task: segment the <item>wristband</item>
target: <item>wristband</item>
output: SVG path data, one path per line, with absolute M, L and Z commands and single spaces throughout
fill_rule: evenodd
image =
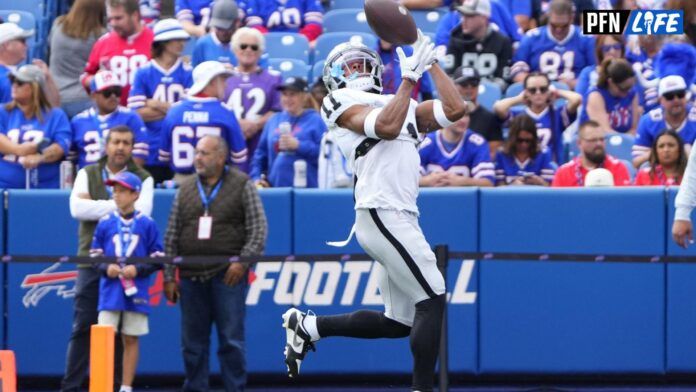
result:
M 383 108 L 376 108 L 369 113 L 365 119 L 364 124 L 364 132 L 367 137 L 375 139 L 381 139 L 377 135 L 375 130 L 376 120 L 378 116 L 381 112 Z

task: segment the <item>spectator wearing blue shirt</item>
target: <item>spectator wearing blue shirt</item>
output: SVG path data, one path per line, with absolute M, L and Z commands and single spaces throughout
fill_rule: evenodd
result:
M 239 19 L 239 9 L 236 3 L 231 0 L 218 0 L 213 4 L 212 15 L 209 25 L 211 29 L 210 33 L 200 38 L 196 43 L 191 58 L 191 62 L 194 67 L 205 61 L 216 61 L 226 64 L 237 65 L 237 60 L 231 48 L 231 39 L 237 27 Z
M 581 115 L 580 122 L 582 123 L 589 119 L 597 121 L 602 129 L 606 131 L 635 134 L 637 125 L 641 112 L 637 93 L 635 89 L 636 79 L 634 70 L 625 59 L 604 59 L 600 69 L 597 85 L 589 91 L 587 99 Z
M 71 128 L 67 117 L 61 109 L 53 108 L 49 101 L 45 92 L 46 79 L 43 70 L 35 65 L 24 65 L 12 73 L 10 77 L 12 84 L 12 102 L 0 107 L 0 178 L 0 188 L 60 188 L 60 161 L 70 150 Z
M 539 146 L 535 120 L 525 113 L 514 118 L 510 123 L 510 132 L 507 140 L 502 150 L 497 154 L 495 159 L 496 185 L 527 185 L 548 186 L 553 180 L 555 169 L 549 150 Z
M 27 53 L 26 39 L 34 35 L 33 30 L 29 31 L 22 29 L 14 23 L 8 23 L 0 24 L 0 105 L 12 101 L 11 90 L 11 84 L 8 77 L 18 64 L 25 60 Z
M 429 134 L 423 141 L 418 149 L 421 160 L 421 172 L 422 176 L 419 182 L 421 187 L 474 186 L 487 187 L 493 186 L 495 181 L 494 165 L 491 161 L 488 144 L 482 136 L 468 129 L 470 120 L 467 114 L 450 126 Z
M 291 77 L 286 79 L 280 87 L 282 112 L 274 114 L 266 123 L 262 132 L 260 140 L 252 161 L 250 176 L 260 187 L 290 187 L 299 179 L 294 178 L 295 171 L 294 166 L 296 160 L 306 160 L 306 187 L 313 188 L 318 187 L 317 176 L 319 150 L 322 137 L 326 130 L 326 126 L 320 115 L 315 108 L 315 104 L 309 94 L 308 84 L 304 79 Z

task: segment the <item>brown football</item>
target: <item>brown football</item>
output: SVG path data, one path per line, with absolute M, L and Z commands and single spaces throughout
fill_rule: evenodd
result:
M 415 42 L 417 38 L 417 28 L 414 20 L 409 11 L 395 0 L 365 0 L 364 6 L 365 16 L 370 27 L 381 40 L 397 45 L 411 44 Z

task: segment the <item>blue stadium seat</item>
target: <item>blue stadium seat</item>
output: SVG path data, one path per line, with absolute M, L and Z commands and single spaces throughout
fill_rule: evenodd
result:
M 631 161 L 632 159 L 632 148 L 634 144 L 635 138 L 633 135 L 627 134 L 613 133 L 606 136 L 606 152 L 610 155 L 622 160 Z
M 423 33 L 436 33 L 439 23 L 443 16 L 444 16 L 445 12 L 440 9 L 432 9 L 430 10 L 412 10 L 411 13 L 416 23 L 416 26 L 421 29 Z
M 360 8 L 357 9 L 342 9 L 332 10 L 326 13 L 323 21 L 324 33 L 341 32 L 360 32 L 374 34 L 367 23 L 364 11 Z
M 269 68 L 277 71 L 281 73 L 283 79 L 290 77 L 299 77 L 306 79 L 308 76 L 310 68 L 306 63 L 300 60 L 294 59 L 272 58 L 268 60 Z
M 25 11 L 32 14 L 35 18 L 37 26 L 37 41 L 43 42 L 47 36 L 50 28 L 49 24 L 49 16 L 48 7 L 52 6 L 54 3 L 50 1 L 40 0 L 3 0 L 2 9 L 7 10 Z
M 478 102 L 485 108 L 492 111 L 493 104 L 501 98 L 502 94 L 500 87 L 496 83 L 490 82 L 486 80 L 482 80 L 479 86 L 478 97 Z
M 326 33 L 319 36 L 316 41 L 314 49 L 314 54 L 313 58 L 315 63 L 318 61 L 325 59 L 332 49 L 341 43 L 349 41 L 352 42 L 359 42 L 372 49 L 376 48 L 377 44 L 377 38 L 371 34 L 356 32 L 335 32 L 333 33 Z
M 351 9 L 362 8 L 364 4 L 364 0 L 331 0 L 330 5 L 330 10 L 345 9 Z
M 26 30 L 33 30 L 35 34 L 32 38 L 27 39 L 28 54 L 26 62 L 31 62 L 31 60 L 35 55 L 40 53 L 34 53 L 42 48 L 43 38 L 40 34 L 35 16 L 31 13 L 26 11 L 12 10 L 0 10 L 0 18 L 4 22 L 15 23 L 23 29 Z
M 318 61 L 313 65 L 311 75 L 309 80 L 313 82 L 317 81 L 316 80 L 321 78 L 322 76 L 323 69 L 325 62 L 324 60 L 319 60 L 321 61 Z
M 309 61 L 309 43 L 307 39 L 304 35 L 297 33 L 292 33 L 270 32 L 265 35 L 265 50 L 268 54 L 270 58 L 274 58 L 295 59 L 300 60 L 306 63 Z
M 637 171 L 633 165 L 630 160 L 621 159 L 621 162 L 625 165 L 628 170 L 630 178 L 632 184 L 637 174 Z

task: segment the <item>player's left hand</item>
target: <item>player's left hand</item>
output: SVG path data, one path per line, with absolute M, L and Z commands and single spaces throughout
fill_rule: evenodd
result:
M 233 286 L 239 283 L 241 279 L 245 276 L 245 273 L 247 269 L 245 265 L 241 263 L 237 262 L 231 262 L 226 272 L 223 280 L 225 284 L 229 286 Z
M 137 275 L 137 270 L 135 266 L 136 265 L 126 265 L 126 266 L 122 268 L 121 273 L 124 278 L 128 279 L 132 279 L 136 277 Z
M 19 158 L 19 163 L 26 169 L 33 169 L 39 166 L 43 161 L 43 156 L 40 154 L 31 154 Z
M 287 132 L 286 134 L 281 134 L 279 140 L 279 150 L 284 151 L 293 151 L 297 150 L 299 146 L 299 142 L 297 138 Z

